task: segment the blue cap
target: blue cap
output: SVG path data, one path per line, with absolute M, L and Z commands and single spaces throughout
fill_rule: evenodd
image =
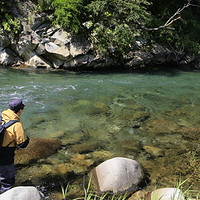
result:
M 10 109 L 16 112 L 17 112 L 21 109 L 24 109 L 25 105 L 22 101 L 22 100 L 17 98 L 13 100 L 9 103 L 9 105 Z

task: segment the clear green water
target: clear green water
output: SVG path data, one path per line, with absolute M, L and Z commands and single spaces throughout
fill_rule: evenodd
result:
M 13 97 L 18 97 L 24 100 L 26 107 L 21 118 L 27 134 L 31 137 L 51 138 L 56 138 L 61 139 L 64 146 L 66 139 L 62 134 L 67 135 L 67 137 L 79 135 L 82 133 L 84 138 L 78 141 L 79 144 L 88 140 L 88 144 L 99 141 L 99 146 L 91 151 L 101 150 L 102 149 L 120 156 L 129 157 L 137 160 L 142 163 L 150 175 L 151 185 L 159 183 L 163 186 L 171 186 L 180 175 L 184 178 L 192 177 L 191 182 L 195 183 L 194 189 L 199 189 L 200 175 L 199 168 L 200 120 L 199 116 L 200 112 L 200 72 L 196 71 L 183 71 L 175 70 L 147 73 L 78 73 L 56 72 L 37 71 L 29 70 L 25 71 L 17 70 L 0 69 L 0 109 L 1 111 L 8 107 L 8 103 Z M 194 157 L 192 158 L 197 162 L 195 170 L 190 166 L 191 152 Z M 155 149 L 154 153 L 148 150 L 147 146 L 161 149 L 164 154 Z

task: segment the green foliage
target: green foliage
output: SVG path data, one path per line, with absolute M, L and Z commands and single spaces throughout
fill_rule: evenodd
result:
M 52 8 L 51 7 L 52 0 L 37 0 L 38 8 L 42 11 L 47 11 L 45 12 L 51 11 Z
M 93 25 L 90 30 L 91 30 L 91 38 L 94 43 L 98 49 L 102 53 L 108 52 L 111 53 L 115 51 L 120 52 L 124 54 L 130 50 L 131 46 L 134 41 L 135 37 L 143 35 L 142 28 L 149 21 L 150 17 L 150 13 L 147 12 L 146 8 L 149 4 L 149 2 L 145 0 L 96 0 L 91 2 L 91 3 L 87 5 L 88 12 L 89 12 L 91 17 L 90 20 L 92 21 Z
M 81 26 L 81 11 L 83 11 L 83 0 L 53 0 L 51 6 L 52 4 L 52 8 L 56 11 L 54 11 L 54 18 L 55 16 L 54 24 L 58 24 L 62 26 L 65 29 L 70 32 L 76 33 L 80 30 Z
M 179 51 L 183 51 L 191 53 L 200 53 L 200 37 L 199 39 L 200 27 L 199 20 L 200 14 L 199 10 L 200 2 L 194 0 L 190 2 L 194 5 L 184 9 L 178 16 L 182 17 L 178 20 L 173 22 L 169 27 L 174 29 L 166 29 L 168 28 L 157 30 L 159 31 L 154 31 L 150 33 L 151 38 L 154 42 L 158 42 L 162 44 L 167 45 Z M 168 1 L 160 0 L 152 0 L 153 3 L 150 8 L 152 13 L 153 17 L 148 27 L 158 27 L 164 24 L 178 9 L 182 8 L 184 4 L 185 4 L 189 1 L 185 0 L 180 0 L 176 1 L 172 0 Z
M 61 185 L 61 188 L 63 199 L 66 199 L 69 188 L 69 184 L 68 183 L 66 187 L 63 186 L 63 182 Z
M 122 194 L 109 194 L 108 192 L 104 194 L 98 195 L 97 192 L 92 189 L 91 184 L 91 177 L 89 181 L 86 189 L 84 186 L 83 190 L 84 188 L 84 195 L 83 197 L 79 197 L 72 200 L 109 200 L 107 199 L 114 200 L 125 200 L 127 199 L 127 195 L 126 193 Z M 64 200 L 68 199 L 67 197 L 68 195 L 69 190 L 70 192 L 69 185 L 68 183 L 65 189 L 63 186 L 63 183 L 61 186 L 61 187 L 63 199 Z
M 11 14 L 8 13 L 10 6 L 8 2 L 4 0 L 2 0 L 0 3 L 0 24 L 3 29 L 8 32 L 13 32 L 11 33 L 17 34 L 20 29 L 20 20 L 18 18 L 14 18 Z
M 5 13 L 5 18 L 2 23 L 2 25 L 5 31 L 11 32 L 15 34 L 17 34 L 20 28 L 20 20 L 18 19 L 13 19 L 10 15 L 6 14 Z
M 170 25 L 171 30 L 166 28 L 148 32 L 146 28 L 152 28 L 162 26 L 178 9 L 183 7 L 184 4 L 188 3 L 188 0 L 135 0 L 32 0 L 37 6 L 37 12 L 46 12 L 50 18 L 48 19 L 55 25 L 60 25 L 65 30 L 74 34 L 76 33 L 83 32 L 89 37 L 100 54 L 110 54 L 117 56 L 120 54 L 125 54 L 133 49 L 134 40 L 139 37 L 169 46 L 178 51 L 183 51 L 191 53 L 200 53 L 200 39 L 199 35 L 200 31 L 200 25 L 199 21 L 200 17 L 200 0 L 191 0 L 192 6 L 185 9 L 179 15 L 181 18 Z M 20 29 L 20 20 L 12 15 L 10 1 L 4 0 L 0 0 L 0 25 L 5 31 L 17 34 Z M 31 21 L 31 14 L 28 19 Z

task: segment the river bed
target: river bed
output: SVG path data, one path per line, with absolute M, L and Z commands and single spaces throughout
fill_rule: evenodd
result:
M 200 84 L 199 71 L 183 71 L 175 69 L 138 73 L 121 72 L 105 73 L 77 73 L 61 71 L 57 72 L 50 72 L 43 70 L 20 70 L 0 68 L 0 111 L 6 109 L 10 100 L 16 97 L 22 98 L 26 105 L 21 120 L 24 126 L 26 133 L 29 137 L 50 138 L 56 138 L 62 142 L 62 148 L 55 154 L 47 158 L 39 160 L 28 166 L 17 168 L 17 184 L 24 184 L 43 185 L 58 189 L 61 181 L 66 185 L 68 181 L 72 186 L 72 195 L 81 195 L 81 186 L 85 176 L 91 169 L 107 159 L 119 156 L 130 158 L 140 162 L 148 175 L 149 182 L 142 186 L 147 190 L 157 187 L 174 187 L 179 180 L 187 180 L 183 187 L 185 189 L 189 186 L 194 190 L 200 191 L 200 160 L 199 156 L 200 150 L 200 117 Z M 74 167 L 69 169 L 67 163 Z

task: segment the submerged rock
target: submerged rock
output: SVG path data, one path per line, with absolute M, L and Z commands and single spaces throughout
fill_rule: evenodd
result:
M 179 130 L 179 126 L 175 123 L 175 121 L 168 120 L 164 119 L 159 119 L 157 120 L 149 121 L 149 124 L 148 122 L 146 129 L 147 127 L 147 129 L 150 134 L 155 136 L 156 135 L 160 135 L 171 134 L 175 133 Z
M 121 140 L 120 142 L 121 144 L 120 149 L 125 151 L 126 152 L 135 152 L 139 153 L 141 150 L 141 149 L 140 145 L 138 141 L 133 139 L 134 138 L 129 137 L 131 138 L 126 138 Z
M 160 157 L 165 155 L 165 154 L 164 150 L 154 146 L 152 146 L 147 145 L 143 147 L 145 151 L 151 155 L 151 156 L 156 157 Z
M 29 145 L 24 149 L 20 149 L 16 151 L 15 160 L 15 164 L 20 164 L 27 165 L 36 160 L 49 156 L 54 153 L 61 147 L 61 143 L 59 140 L 55 139 L 47 139 L 35 138 L 31 138 L 30 141 Z
M 88 142 L 83 142 L 80 144 L 76 144 L 71 147 L 71 150 L 75 152 L 82 153 L 86 153 L 94 151 L 96 149 L 100 148 L 100 146 L 98 142 L 94 142 L 86 141 Z
M 104 161 L 114 157 L 116 157 L 115 153 L 113 153 L 109 151 L 103 150 L 98 150 L 100 151 L 95 151 L 91 153 L 91 155 L 93 159 L 95 162 L 100 164 L 100 163 L 104 162 Z
M 129 191 L 133 192 L 137 190 L 138 186 L 141 182 L 144 176 L 143 171 L 140 164 L 136 161 L 131 159 L 120 157 L 115 157 L 104 162 L 99 165 L 94 169 L 93 170 L 91 174 L 93 182 L 95 186 L 100 193 L 108 191 L 112 191 L 114 193 Z

